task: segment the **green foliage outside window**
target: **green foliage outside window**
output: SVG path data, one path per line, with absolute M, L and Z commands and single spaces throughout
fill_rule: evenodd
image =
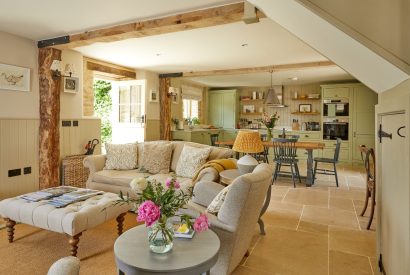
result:
M 102 143 L 110 142 L 112 139 L 112 127 L 110 118 L 112 109 L 112 99 L 110 93 L 112 87 L 110 82 L 105 81 L 101 80 L 95 80 L 93 86 L 95 98 L 94 99 L 94 107 L 95 113 L 101 120 L 101 137 Z

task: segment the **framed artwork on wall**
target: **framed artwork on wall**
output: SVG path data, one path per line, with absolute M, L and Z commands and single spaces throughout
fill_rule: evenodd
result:
M 299 112 L 304 113 L 308 113 L 312 112 L 311 107 L 313 105 L 309 104 L 299 104 Z
M 150 102 L 159 102 L 159 94 L 157 90 L 150 90 L 149 101 Z
M 63 80 L 63 91 L 67 93 L 74 93 L 74 94 L 78 92 L 79 79 L 76 77 L 64 77 Z
M 22 67 L 4 64 L 0 64 L 0 90 L 8 90 L 28 92 L 30 91 L 30 69 Z

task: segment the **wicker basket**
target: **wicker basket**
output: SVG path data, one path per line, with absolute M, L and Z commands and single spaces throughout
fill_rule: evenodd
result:
M 62 161 L 62 184 L 65 185 L 77 187 L 84 188 L 89 175 L 89 169 L 83 166 L 83 162 L 84 158 L 88 155 L 74 155 L 65 157 Z

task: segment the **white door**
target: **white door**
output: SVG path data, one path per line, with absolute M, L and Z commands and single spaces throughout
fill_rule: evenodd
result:
M 392 134 L 392 138 L 383 138 L 381 143 L 377 140 L 379 154 L 377 159 L 379 169 L 376 193 L 379 192 L 377 204 L 378 210 L 378 219 L 379 252 L 382 256 L 382 261 L 385 272 L 385 274 L 392 275 L 410 274 L 409 266 L 410 252 L 409 254 L 410 234 L 409 224 L 410 215 L 409 163 L 407 135 L 407 128 L 401 128 L 406 125 L 406 114 L 403 112 L 380 115 L 378 119 L 382 126 L 382 130 L 388 134 Z
M 112 123 L 113 127 L 112 134 L 112 139 L 113 143 L 121 143 L 142 142 L 144 141 L 145 115 L 145 81 L 137 80 L 132 81 L 121 81 L 113 83 L 113 113 Z

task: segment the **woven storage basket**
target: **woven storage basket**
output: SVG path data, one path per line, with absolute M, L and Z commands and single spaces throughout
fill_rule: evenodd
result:
M 65 157 L 62 161 L 62 173 L 63 175 L 62 180 L 62 184 L 65 185 L 77 187 L 84 188 L 89 175 L 89 169 L 83 166 L 83 162 L 84 158 L 88 155 L 73 155 Z

